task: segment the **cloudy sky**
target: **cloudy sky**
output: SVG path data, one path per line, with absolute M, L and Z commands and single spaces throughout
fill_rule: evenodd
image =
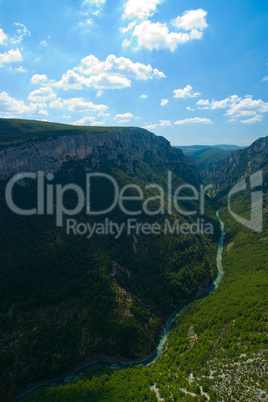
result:
M 6 117 L 45 120 L 78 125 L 139 126 L 164 136 L 174 145 L 227 143 L 247 146 L 260 136 L 268 136 L 268 2 L 263 0 L 228 0 L 221 2 L 214 0 L 53 0 L 0 0 L 0 117 Z

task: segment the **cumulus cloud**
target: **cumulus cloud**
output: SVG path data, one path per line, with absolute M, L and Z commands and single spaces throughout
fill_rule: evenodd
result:
M 99 112 L 103 112 L 107 110 L 108 106 L 101 104 L 97 105 L 92 102 L 85 102 L 83 98 L 76 98 L 64 99 L 58 98 L 50 103 L 49 106 L 51 108 L 58 108 L 60 109 L 66 107 L 68 110 L 76 112 L 84 112 L 89 110 Z
M 123 77 L 106 73 L 101 73 L 97 75 L 93 75 L 89 77 L 84 76 L 76 73 L 72 70 L 68 70 L 66 74 L 63 75 L 61 80 L 55 83 L 51 82 L 50 86 L 56 86 L 54 87 L 65 89 L 63 90 L 74 89 L 81 89 L 84 87 L 92 87 L 98 89 L 120 89 L 128 87 L 131 87 L 131 81 L 125 77 Z
M 0 54 L 0 66 L 1 66 L 5 63 L 10 63 L 15 62 L 22 61 L 22 56 L 19 49 L 13 50 L 12 49 L 7 52 Z
M 197 102 L 197 105 L 201 107 L 206 107 L 210 105 L 210 103 L 208 99 L 207 100 L 201 99 Z
M 27 106 L 24 101 L 19 101 L 14 98 L 10 97 L 5 91 L 0 94 L 0 114 L 5 117 L 28 116 L 42 116 L 48 114 L 47 110 L 47 105 L 44 103 L 31 103 Z
M 132 79 L 137 79 L 146 80 L 152 78 L 164 78 L 165 74 L 157 69 L 153 69 L 151 65 L 147 65 L 137 62 L 132 62 L 129 58 L 121 57 L 117 58 L 114 54 L 110 54 L 105 61 L 101 61 L 93 55 L 88 56 L 82 59 L 80 66 L 73 70 L 78 71 L 82 74 L 87 75 L 94 75 L 102 73 L 107 73 L 126 77 Z
M 168 104 L 169 102 L 169 100 L 167 99 L 162 99 L 161 102 L 161 106 L 164 106 Z
M 265 113 L 268 113 L 268 103 L 264 102 L 260 99 L 255 101 L 252 96 L 248 95 L 243 99 L 237 95 L 233 95 L 219 101 L 212 100 L 210 103 L 209 100 L 201 100 L 196 103 L 201 108 L 205 109 L 210 108 L 211 110 L 222 109 L 227 109 L 225 114 L 231 118 L 231 122 L 242 118 L 241 122 L 247 124 L 251 124 L 259 122 L 264 118 Z M 244 119 L 247 117 L 249 119 Z
M 148 97 L 148 95 L 147 94 L 143 94 L 139 97 L 142 99 L 147 99 Z
M 192 118 L 181 120 L 179 120 L 174 123 L 176 125 L 193 124 L 199 123 L 206 124 L 212 124 L 212 122 L 211 120 L 207 118 L 203 118 L 195 117 L 196 118 Z
M 151 16 L 155 13 L 156 10 L 158 5 L 163 1 L 161 0 L 128 0 L 124 5 L 124 11 L 123 18 L 136 18 L 142 20 L 147 18 Z
M 56 97 L 56 95 L 53 90 L 49 87 L 42 87 L 42 88 L 32 91 L 28 97 L 28 99 L 34 102 L 44 102 L 48 100 Z
M 45 75 L 36 74 L 32 76 L 31 81 L 32 84 L 38 84 L 40 82 L 44 82 L 48 80 L 48 77 Z
M 268 76 L 266 76 L 261 80 L 264 81 L 268 81 Z
M 159 120 L 159 126 L 163 127 L 168 126 L 172 126 L 171 122 L 168 120 Z
M 157 128 L 158 124 L 145 124 L 145 126 L 143 126 L 143 128 L 148 130 L 152 130 L 156 128 Z
M 97 121 L 96 122 L 95 117 L 85 117 L 72 123 L 73 125 L 86 126 L 103 126 L 106 124 L 103 122 Z
M 199 9 L 195 10 L 189 10 L 184 12 L 182 16 L 178 16 L 173 24 L 178 28 L 186 31 L 190 31 L 194 29 L 199 30 L 203 30 L 208 26 L 206 22 L 206 20 L 207 12 L 202 9 Z
M 182 44 L 192 40 L 197 40 L 202 38 L 203 32 L 207 27 L 206 18 L 207 12 L 201 9 L 186 11 L 182 16 L 178 16 L 175 20 L 170 20 L 170 25 L 178 31 L 179 30 L 183 32 L 171 32 L 167 23 L 155 22 L 148 20 L 148 17 L 154 14 L 157 6 L 162 1 L 158 0 L 129 0 L 125 5 L 125 11 L 123 15 L 124 18 L 137 18 L 134 22 L 130 23 L 126 28 L 121 28 L 121 33 L 127 33 L 133 30 L 131 33 L 132 37 L 136 39 L 138 44 L 138 48 L 145 47 L 151 50 L 155 49 L 157 50 L 167 48 L 173 52 L 179 44 Z M 128 46 L 132 42 L 128 39 L 123 40 L 123 46 Z
M 168 120 L 159 120 L 159 122 L 157 123 L 151 124 L 153 123 L 149 124 L 146 123 L 144 127 L 143 128 L 150 130 L 156 129 L 158 127 L 168 127 L 172 126 L 172 123 Z
M 190 107 L 189 105 L 186 109 L 189 111 L 195 111 L 195 109 Z
M 4 44 L 7 38 L 7 36 L 1 28 L 0 29 L 0 44 Z
M 120 123 L 124 123 L 128 122 L 134 117 L 132 113 L 126 113 L 124 114 L 118 114 L 113 118 L 116 120 Z
M 92 87 L 98 89 L 120 89 L 128 87 L 131 87 L 131 79 L 142 80 L 146 80 L 156 78 L 163 78 L 165 77 L 164 73 L 155 68 L 155 70 L 150 64 L 146 65 L 138 62 L 134 63 L 128 58 L 121 57 L 119 58 L 112 54 L 107 57 L 106 61 L 101 61 L 93 55 L 90 55 L 82 59 L 80 65 L 72 70 L 69 70 L 63 75 L 61 80 L 57 82 L 50 82 L 50 85 L 67 90 L 68 89 L 81 89 L 84 87 Z
M 238 118 L 248 117 L 255 118 L 255 120 L 252 120 L 251 123 L 260 121 L 259 119 L 260 115 L 262 115 L 268 112 L 268 103 L 266 103 L 259 99 L 260 100 L 253 100 L 251 96 L 247 96 L 245 99 L 237 98 L 235 102 L 231 102 L 228 106 L 229 106 L 229 108 L 226 113 L 226 115 L 230 116 L 231 118 L 240 119 Z
M 134 28 L 133 36 L 137 38 L 137 40 L 139 47 L 145 47 L 151 50 L 155 49 L 158 50 L 164 48 L 169 48 L 172 52 L 176 49 L 178 45 L 187 42 L 191 40 L 191 36 L 187 33 L 181 33 L 169 32 L 169 29 L 166 24 L 158 23 L 153 23 L 147 20 L 141 23 Z
M 189 98 L 196 97 L 202 94 L 196 92 L 195 93 L 190 85 L 188 85 L 183 89 L 178 89 L 173 91 L 174 93 L 174 97 L 177 98 Z

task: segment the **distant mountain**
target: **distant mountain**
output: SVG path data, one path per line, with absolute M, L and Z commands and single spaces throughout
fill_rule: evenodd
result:
M 201 171 L 202 177 L 208 181 L 212 182 L 217 188 L 226 187 L 234 184 L 242 178 L 250 175 L 260 169 L 264 169 L 265 178 L 268 172 L 268 135 L 267 137 L 261 138 L 256 141 L 250 146 L 235 152 L 226 158 L 215 163 L 208 168 Z M 267 182 L 265 179 L 265 186 L 267 186 Z
M 0 119 L 0 227 L 5 229 L 0 231 L 0 367 L 5 376 L 0 379 L 0 401 L 7 401 L 20 387 L 59 375 L 86 360 L 116 361 L 120 359 L 136 360 L 152 354 L 168 317 L 182 304 L 204 293 L 216 275 L 215 252 L 220 228 L 208 199 L 205 218 L 214 225 L 215 233 L 211 236 L 189 234 L 182 236 L 163 233 L 162 228 L 166 219 L 180 219 L 180 223 L 191 224 L 199 217 L 183 216 L 173 210 L 172 216 L 167 213 L 169 198 L 167 185 L 168 171 L 172 172 L 172 191 L 182 184 L 189 183 L 197 186 L 202 182 L 194 161 L 172 146 L 167 140 L 140 128 L 77 127 L 50 123 Z M 107 220 L 122 225 L 127 225 L 129 218 L 141 224 L 158 224 L 162 227 L 158 235 L 129 231 L 124 226 L 120 237 L 94 234 L 90 238 L 72 232 L 67 234 L 67 216 L 63 216 L 63 226 L 56 226 L 55 214 L 56 190 L 72 183 L 81 188 L 85 195 L 87 190 L 85 178 L 87 173 L 100 173 L 112 176 L 120 190 L 128 185 L 128 196 L 135 195 L 133 185 L 139 186 L 152 201 L 148 207 L 151 212 L 158 209 L 155 189 L 146 187 L 153 184 L 163 188 L 165 212 L 150 216 L 144 212 L 138 217 L 132 215 L 131 211 L 139 211 L 143 206 L 143 200 L 125 202 L 130 213 L 123 213 L 118 205 L 111 211 L 100 217 L 87 214 L 86 207 L 75 215 L 76 223 L 92 227 Z M 9 210 L 5 198 L 5 189 L 10 178 L 17 173 L 39 171 L 53 174 L 55 178 L 45 179 L 45 184 L 54 187 L 54 197 L 48 199 L 49 189 L 45 189 L 45 207 L 50 207 L 50 215 L 20 216 Z M 102 177 L 92 184 L 90 204 L 94 211 L 106 209 L 112 202 L 114 195 L 113 186 Z M 30 210 L 36 206 L 37 184 L 34 179 L 22 179 L 13 189 L 14 203 Z M 67 191 L 64 200 L 64 208 L 73 209 L 77 202 L 75 192 Z M 188 206 L 193 210 L 199 206 L 193 201 L 189 201 Z
M 212 148 L 216 148 L 224 150 L 237 150 L 243 148 L 245 148 L 236 145 L 224 144 L 221 144 L 217 145 L 201 145 L 183 146 L 175 146 L 175 147 L 180 149 L 187 153 L 188 151 L 191 152 L 203 150 Z
M 224 145 L 219 145 L 211 146 L 201 145 L 187 146 L 175 147 L 182 150 L 184 154 L 188 156 L 193 158 L 196 162 L 199 170 L 203 170 L 211 166 L 216 162 L 230 155 L 234 152 L 242 148 L 235 145 L 228 145 L 222 144 Z

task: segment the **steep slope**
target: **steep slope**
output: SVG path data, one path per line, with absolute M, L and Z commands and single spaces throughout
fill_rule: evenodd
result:
M 264 169 L 265 176 L 267 174 L 268 154 L 268 135 L 267 137 L 258 139 L 252 145 L 245 149 L 234 152 L 232 155 L 217 163 L 213 166 L 201 172 L 202 177 L 206 180 L 215 184 L 216 188 L 227 187 L 235 183 L 242 178 L 251 174 L 260 169 Z
M 212 402 L 233 400 L 258 401 L 268 401 L 268 295 L 267 291 L 268 281 L 268 200 L 267 181 L 263 185 L 263 230 L 258 234 L 242 225 L 231 216 L 226 205 L 226 193 L 233 180 L 230 167 L 224 180 L 228 186 L 217 193 L 215 204 L 221 206 L 220 217 L 224 222 L 226 234 L 223 255 L 224 277 L 219 287 L 205 299 L 197 301 L 186 307 L 173 325 L 165 352 L 156 363 L 144 368 L 138 367 L 127 369 L 114 370 L 104 367 L 89 369 L 83 376 L 73 379 L 70 384 L 52 387 L 29 395 L 25 401 L 70 401 L 74 400 L 85 401 L 90 398 L 95 401 L 144 400 L 157 401 L 159 397 L 166 401 L 201 401 L 208 400 Z M 234 170 L 237 175 L 235 180 L 239 181 L 261 168 L 264 172 L 264 178 L 267 179 L 266 139 L 260 139 L 251 147 L 235 157 L 237 162 Z M 237 213 L 249 217 L 251 204 L 249 191 L 242 191 L 233 201 L 233 207 Z M 210 173 L 214 178 L 214 170 Z
M 1 399 L 6 401 L 20 388 L 27 387 L 31 383 L 57 376 L 83 362 L 96 360 L 115 361 L 119 359 L 136 360 L 154 352 L 166 319 L 182 304 L 201 294 L 208 288 L 216 274 L 214 257 L 219 230 L 213 210 L 207 198 L 206 216 L 181 216 L 173 209 L 172 215 L 166 212 L 169 203 L 168 172 L 172 172 L 172 191 L 186 182 L 198 186 L 201 180 L 193 160 L 184 156 L 180 150 L 174 150 L 165 139 L 139 128 L 96 128 L 74 128 L 70 126 L 58 128 L 53 133 L 53 125 L 35 122 L 8 122 L 9 126 L 16 127 L 16 136 L 12 131 L 9 139 L 7 121 L 0 121 L 4 127 L 1 145 L 0 218 L 1 231 L 0 236 L 0 293 L 1 315 L 0 367 L 5 376 L 1 377 L 0 390 Z M 94 233 L 90 238 L 73 232 L 67 233 L 68 216 L 64 216 L 62 226 L 56 226 L 54 202 L 50 205 L 54 214 L 44 215 L 20 216 L 10 211 L 5 200 L 6 185 L 12 175 L 21 172 L 35 172 L 40 170 L 54 174 L 54 178 L 47 183 L 55 187 L 76 184 L 87 194 L 85 174 L 95 172 L 109 174 L 118 184 L 120 190 L 127 185 L 138 185 L 146 196 L 151 197 L 150 212 L 159 210 L 155 189 L 146 187 L 152 183 L 163 188 L 164 202 L 164 212 L 151 215 L 146 214 L 143 210 L 143 201 L 139 199 L 126 203 L 130 212 L 126 215 L 118 205 L 110 212 L 101 217 L 90 215 L 85 207 L 75 215 L 76 222 L 86 225 L 104 224 L 106 219 L 119 225 L 125 225 L 120 236 Z M 172 224 L 178 217 L 183 224 L 193 224 L 198 217 L 204 218 L 213 225 L 215 232 L 209 236 L 202 233 L 195 235 L 190 233 L 180 236 L 163 230 L 167 218 Z M 15 185 L 13 193 L 15 203 L 28 209 L 37 205 L 37 182 L 31 179 L 24 179 Z M 91 205 L 101 210 L 110 205 L 113 195 L 113 187 L 106 181 L 101 179 L 93 183 Z M 136 219 L 139 224 L 159 224 L 161 229 L 157 235 L 127 230 L 127 223 L 133 216 L 130 211 L 143 211 Z M 77 203 L 76 194 L 70 191 L 65 193 L 64 206 L 70 209 Z M 198 201 L 190 200 L 184 204 L 191 210 L 199 208 Z M 134 190 L 130 187 L 128 195 L 133 195 Z M 45 189 L 45 200 L 49 190 Z

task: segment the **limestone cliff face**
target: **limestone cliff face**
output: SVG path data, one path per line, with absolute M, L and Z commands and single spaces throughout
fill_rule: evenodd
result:
M 258 139 L 248 148 L 235 152 L 231 155 L 215 164 L 211 167 L 201 172 L 201 176 L 205 179 L 209 180 L 212 183 L 218 188 L 231 185 L 235 183 L 242 178 L 256 172 L 257 170 L 266 168 L 268 163 L 268 135 L 267 137 Z
M 101 162 L 109 161 L 122 168 L 129 174 L 133 174 L 134 163 L 137 161 L 142 161 L 150 165 L 155 165 L 158 163 L 166 164 L 181 171 L 182 177 L 187 176 L 192 176 L 193 181 L 198 180 L 198 174 L 195 163 L 192 159 L 185 156 L 180 150 L 172 148 L 167 140 L 163 137 L 159 137 L 148 131 L 140 128 L 123 128 L 113 132 L 105 132 L 88 134 L 82 132 L 75 134 L 64 133 L 60 136 L 52 137 L 44 140 L 31 138 L 23 140 L 16 140 L 3 143 L 0 142 L 0 179 L 5 179 L 19 172 L 29 172 L 42 171 L 55 173 L 61 169 L 65 163 L 72 161 L 83 161 L 86 170 L 90 171 L 98 169 Z

